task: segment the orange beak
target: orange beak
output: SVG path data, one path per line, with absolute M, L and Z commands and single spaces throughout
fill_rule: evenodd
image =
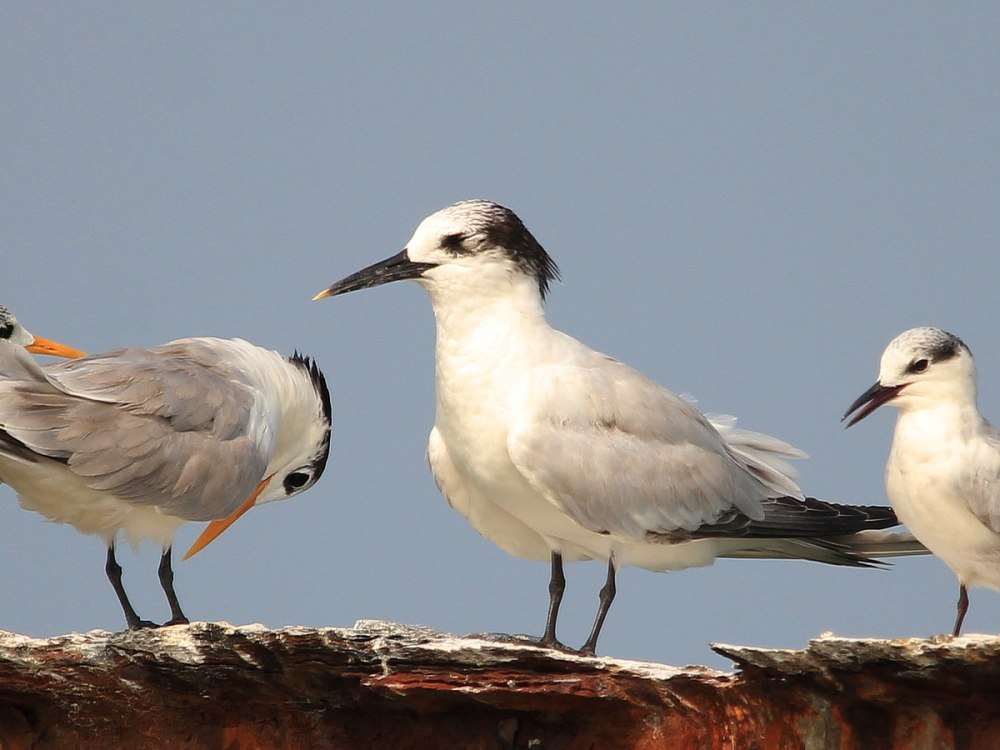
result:
M 239 518 L 255 505 L 257 499 L 263 491 L 273 476 L 271 475 L 262 480 L 249 498 L 235 511 L 226 518 L 212 521 L 205 529 L 184 556 L 182 560 L 187 560 L 200 551 L 220 535 Z
M 79 350 L 57 342 L 41 338 L 36 336 L 33 343 L 25 347 L 28 351 L 35 354 L 43 354 L 73 359 L 86 356 L 85 352 Z

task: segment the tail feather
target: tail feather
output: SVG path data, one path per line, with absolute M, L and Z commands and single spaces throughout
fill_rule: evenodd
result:
M 754 539 L 751 545 L 721 554 L 720 557 L 739 559 L 792 559 L 805 560 L 841 566 L 868 568 L 884 568 L 889 564 L 865 555 L 854 553 L 847 544 L 823 539 L 777 539 L 767 540 Z
M 932 554 L 929 550 L 908 531 L 896 532 L 877 530 L 867 530 L 841 538 L 835 538 L 838 542 L 849 544 L 854 553 L 868 557 L 881 558 Z
M 742 559 L 801 559 L 829 564 L 854 567 L 883 568 L 891 564 L 881 558 L 930 554 L 928 550 L 908 532 L 890 532 L 878 530 L 870 530 L 847 535 L 824 538 L 748 538 L 746 546 L 734 547 L 720 554 L 719 557 Z

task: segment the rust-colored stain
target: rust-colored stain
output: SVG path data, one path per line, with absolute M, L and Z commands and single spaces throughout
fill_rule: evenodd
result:
M 458 748 L 473 750 L 591 750 L 623 748 L 630 750 L 871 750 L 959 750 L 1000 747 L 1000 639 L 978 636 L 930 641 L 817 640 L 801 651 L 720 647 L 740 668 L 735 674 L 575 657 L 533 648 L 450 637 L 421 629 L 378 623 L 351 629 L 268 629 L 196 623 L 190 626 L 121 634 L 94 633 L 41 640 L 0 632 L 0 750 L 46 750 L 50 748 L 211 748 L 215 750 L 269 750 L 276 748 L 403 750 Z

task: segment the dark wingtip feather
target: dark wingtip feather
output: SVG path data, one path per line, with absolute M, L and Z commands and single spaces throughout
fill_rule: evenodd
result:
M 723 536 L 749 538 L 786 537 L 793 538 L 818 538 L 840 536 L 866 530 L 886 529 L 900 524 L 891 506 L 859 506 L 834 503 L 810 497 L 803 500 L 789 497 L 770 498 L 762 504 L 766 516 L 760 520 L 754 520 L 734 509 L 713 523 L 704 525 L 692 533 L 697 537 L 719 537 Z

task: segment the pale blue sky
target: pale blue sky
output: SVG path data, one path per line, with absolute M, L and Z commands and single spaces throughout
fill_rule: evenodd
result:
M 6 274 L 0 299 L 36 332 L 94 352 L 194 335 L 240 336 L 287 353 L 296 348 L 316 357 L 331 382 L 336 420 L 330 464 L 320 484 L 300 498 L 254 511 L 192 561 L 176 564 L 178 596 L 193 619 L 347 626 L 359 618 L 384 618 L 462 632 L 490 630 L 541 633 L 546 605 L 547 565 L 512 558 L 482 539 L 439 496 L 425 462 L 426 437 L 433 421 L 433 322 L 427 298 L 415 285 L 398 285 L 313 304 L 312 295 L 343 275 L 398 251 L 423 216 L 460 198 L 487 197 L 514 208 L 562 268 L 548 306 L 551 323 L 750 428 L 774 434 L 810 452 L 800 480 L 808 494 L 843 502 L 885 503 L 882 473 L 895 414 L 886 409 L 845 433 L 839 415 L 873 381 L 881 349 L 896 333 L 915 325 L 938 325 L 963 336 L 978 359 L 983 411 L 999 421 L 1000 125 L 1000 9 L 990 4 L 664 4 L 387 4 L 16 4 L 5 7 L 0 32 L 1 249 Z M 942 562 L 910 559 L 885 572 L 844 570 L 805 563 L 723 561 L 710 568 L 669 575 L 626 569 L 599 647 L 604 654 L 679 663 L 727 664 L 708 652 L 708 641 L 797 647 L 828 629 L 842 635 L 899 637 L 947 632 L 952 623 L 958 584 Z M 103 545 L 20 509 L 4 486 L 0 627 L 36 636 L 124 625 L 103 569 Z M 605 571 L 593 563 L 570 565 L 560 636 L 577 645 L 588 631 Z M 145 618 L 164 619 L 168 612 L 155 577 L 157 550 L 119 554 L 133 601 Z M 975 590 L 966 630 L 1000 631 L 1000 594 Z M 201 527 L 188 525 L 176 545 L 186 549 Z

